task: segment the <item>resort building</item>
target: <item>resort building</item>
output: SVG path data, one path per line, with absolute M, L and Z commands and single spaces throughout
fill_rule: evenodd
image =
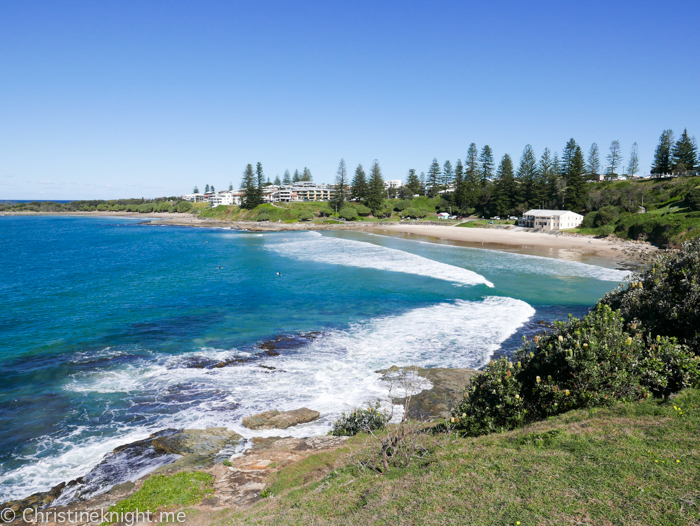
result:
M 182 196 L 182 199 L 186 201 L 195 203 L 198 202 L 204 202 L 208 201 L 208 196 L 205 194 L 195 193 L 197 194 L 187 194 Z
M 386 180 L 388 181 L 384 181 L 385 189 L 386 191 L 390 188 L 398 188 L 402 186 L 402 181 L 400 180 Z
M 213 206 L 226 205 L 240 205 L 243 196 L 243 192 L 222 191 L 215 194 L 211 194 L 209 197 L 209 201 Z
M 335 193 L 335 188 L 329 185 L 318 184 L 311 182 L 297 182 L 290 185 L 282 185 L 270 193 L 270 202 L 315 201 L 327 201 L 331 200 Z
M 530 228 L 537 228 L 547 230 L 560 230 L 576 228 L 582 223 L 583 219 L 582 215 L 570 211 L 552 210 L 544 210 L 534 209 L 525 213 L 519 220 L 518 225 Z

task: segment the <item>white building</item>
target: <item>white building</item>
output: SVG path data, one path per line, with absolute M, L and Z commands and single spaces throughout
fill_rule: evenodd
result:
M 328 185 L 318 184 L 311 182 L 297 182 L 290 185 L 283 185 L 270 193 L 270 202 L 315 201 L 327 201 L 331 200 L 335 193 L 335 188 Z
M 539 228 L 547 230 L 562 230 L 576 228 L 582 223 L 583 219 L 582 215 L 570 211 L 552 210 L 544 210 L 534 209 L 527 212 L 523 215 L 522 220 L 517 223 L 521 226 L 532 228 Z
M 222 191 L 216 194 L 212 194 L 209 198 L 209 202 L 214 206 L 225 205 L 229 206 L 232 205 L 240 205 L 243 196 L 243 192 Z
M 402 181 L 400 180 L 386 180 L 388 181 L 384 181 L 385 189 L 386 191 L 390 188 L 398 188 L 402 186 Z
M 208 199 L 206 194 L 202 194 L 198 193 L 196 194 L 187 194 L 182 196 L 182 199 L 189 202 L 206 202 Z

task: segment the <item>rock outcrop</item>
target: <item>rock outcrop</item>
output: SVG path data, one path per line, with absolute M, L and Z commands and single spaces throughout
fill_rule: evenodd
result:
M 243 418 L 243 426 L 247 428 L 255 430 L 278 429 L 283 429 L 300 424 L 310 422 L 316 420 L 320 417 L 320 413 L 306 408 L 302 408 L 294 410 L 282 412 L 275 410 L 268 411 Z

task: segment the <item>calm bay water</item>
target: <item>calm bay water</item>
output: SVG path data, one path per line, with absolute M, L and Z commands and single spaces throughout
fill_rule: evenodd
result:
M 393 365 L 481 367 L 495 351 L 515 349 L 523 335 L 537 330 L 537 321 L 564 319 L 570 313 L 580 316 L 625 276 L 624 272 L 574 262 L 403 240 L 353 232 L 254 233 L 144 225 L 133 219 L 62 217 L 0 217 L 0 363 L 4 375 L 0 387 L 0 501 L 22 497 L 85 474 L 114 447 L 143 438 L 164 427 L 227 426 L 248 437 L 252 433 L 240 426 L 242 416 L 263 410 L 308 407 L 322 412 L 320 421 L 269 435 L 325 433 L 339 413 L 387 394 L 375 371 Z M 297 343 L 274 357 L 261 354 L 260 344 L 281 337 L 291 337 Z M 216 362 L 230 363 L 227 367 L 210 368 Z

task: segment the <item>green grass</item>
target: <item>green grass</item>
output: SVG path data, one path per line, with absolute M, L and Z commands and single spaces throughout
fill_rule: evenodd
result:
M 161 510 L 190 506 L 198 503 L 212 492 L 214 477 L 208 473 L 196 472 L 181 472 L 171 476 L 156 475 L 146 480 L 140 490 L 130 497 L 110 507 L 107 512 L 119 514 L 138 511 L 142 513 L 148 511 L 152 513 Z
M 488 228 L 491 224 L 498 225 L 511 225 L 515 224 L 515 221 L 503 220 L 474 220 L 464 222 L 457 225 L 458 227 L 473 228 Z
M 614 524 L 619 525 L 688 525 L 700 523 L 700 391 L 687 390 L 669 402 L 647 401 L 601 409 L 575 411 L 511 432 L 467 439 L 457 438 L 454 434 L 437 436 L 431 457 L 406 469 L 395 469 L 382 476 L 358 467 L 348 457 L 341 466 L 326 454 L 317 455 L 281 470 L 272 486 L 275 498 L 262 501 L 249 511 L 225 516 L 218 524 L 323 524 L 382 525 L 404 524 L 429 525 L 457 524 L 504 525 Z M 373 440 L 356 437 L 355 455 L 359 458 L 373 446 Z M 330 472 L 323 478 L 313 475 L 325 465 Z

